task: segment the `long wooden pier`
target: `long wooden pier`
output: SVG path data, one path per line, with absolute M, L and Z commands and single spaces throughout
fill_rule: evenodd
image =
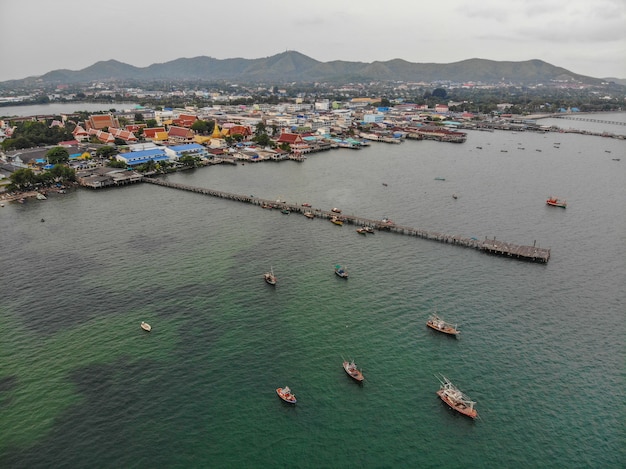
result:
M 301 213 L 310 212 L 316 218 L 328 219 L 339 216 L 343 222 L 359 226 L 367 226 L 377 230 L 417 237 L 459 246 L 477 249 L 486 253 L 508 257 L 514 259 L 543 263 L 547 263 L 550 257 L 550 249 L 541 248 L 534 246 L 523 246 L 492 239 L 479 240 L 475 238 L 469 238 L 457 235 L 452 235 L 405 226 L 379 220 L 370 219 L 352 215 L 345 215 L 319 209 L 272 200 L 204 188 L 171 182 L 156 178 L 144 177 L 141 181 L 157 185 L 246 203 L 264 207 L 270 207 L 280 210 L 287 210 L 294 213 Z

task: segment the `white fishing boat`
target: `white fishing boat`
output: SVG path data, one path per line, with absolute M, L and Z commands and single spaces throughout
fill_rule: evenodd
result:
M 346 279 L 347 279 L 349 275 L 346 267 L 345 266 L 337 265 L 335 267 L 335 274 L 340 277 Z
M 151 327 L 150 324 L 147 323 L 142 321 L 140 327 L 145 331 L 149 332 L 151 331 Z

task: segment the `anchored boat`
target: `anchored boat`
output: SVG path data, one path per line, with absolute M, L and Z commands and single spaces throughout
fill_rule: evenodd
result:
M 147 323 L 142 321 L 140 327 L 145 331 L 149 332 L 151 331 L 151 327 L 150 324 Z
M 343 220 L 336 216 L 332 216 L 330 219 L 330 221 L 334 224 L 341 226 L 343 225 Z
M 340 265 L 336 265 L 335 268 L 335 274 L 340 277 L 343 278 L 347 279 L 348 277 L 348 272 L 346 267 Z
M 555 197 L 550 196 L 546 201 L 546 204 L 552 206 L 563 208 L 566 208 L 567 204 L 566 201 Z
M 446 322 L 436 314 L 433 314 L 427 321 L 426 325 L 436 331 L 449 335 L 457 336 L 460 332 L 457 328 L 457 326 Z
M 452 409 L 460 413 L 461 414 L 474 419 L 478 417 L 478 413 L 474 408 L 475 402 L 470 400 L 469 398 L 448 380 L 445 376 L 441 375 L 439 379 L 441 386 L 437 393 L 441 400 Z
M 277 279 L 273 272 L 273 268 L 272 267 L 270 271 L 265 273 L 264 276 L 265 281 L 269 284 L 272 285 L 276 285 L 277 281 Z
M 297 401 L 296 396 L 293 394 L 288 386 L 283 387 L 285 388 L 277 388 L 276 391 L 278 395 L 283 401 L 288 403 L 291 404 L 295 404 Z
M 343 363 L 343 367 L 347 374 L 353 379 L 358 382 L 362 382 L 364 379 L 364 377 L 362 373 L 357 367 L 354 361 L 344 361 Z

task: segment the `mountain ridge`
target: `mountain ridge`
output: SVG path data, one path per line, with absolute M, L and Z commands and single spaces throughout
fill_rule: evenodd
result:
M 220 59 L 204 56 L 176 59 L 166 62 L 152 64 L 146 67 L 137 67 L 113 59 L 97 62 L 90 66 L 78 71 L 63 69 L 50 71 L 43 75 L 9 81 L 26 84 L 32 82 L 75 84 L 97 81 L 182 81 L 229 81 L 243 83 L 338 82 L 373 81 L 436 82 L 475 82 L 486 83 L 507 82 L 525 84 L 548 83 L 555 80 L 597 85 L 602 83 L 603 79 L 581 75 L 537 59 L 522 61 L 499 61 L 477 58 L 473 58 L 450 63 L 416 63 L 397 58 L 386 61 L 354 62 L 340 60 L 321 62 L 296 51 L 287 51 L 269 57 L 250 59 L 238 58 Z

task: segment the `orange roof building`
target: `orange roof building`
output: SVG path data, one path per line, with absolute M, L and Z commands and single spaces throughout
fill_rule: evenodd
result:
M 88 131 L 92 129 L 101 130 L 108 127 L 119 128 L 120 126 L 119 122 L 117 118 L 111 114 L 105 114 L 103 115 L 92 115 L 85 123 L 85 127 Z

